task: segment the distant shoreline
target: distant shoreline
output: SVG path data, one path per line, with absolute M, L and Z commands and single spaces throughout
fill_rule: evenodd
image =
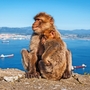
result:
M 26 39 L 27 40 L 28 38 L 29 40 L 31 35 L 26 35 L 14 34 L 6 34 L 2 33 L 4 34 L 0 34 L 0 40 L 9 40 L 7 39 L 18 40 L 16 39 L 22 40 Z
M 10 39 L 15 40 L 26 40 L 30 39 L 31 35 L 27 35 L 15 34 L 11 34 L 7 33 L 9 34 L 2 33 L 1 35 L 0 33 L 0 40 L 6 40 Z M 61 35 L 62 39 L 66 39 L 79 40 L 90 40 L 90 38 L 86 37 L 81 38 L 74 35 L 62 35 L 62 37 Z

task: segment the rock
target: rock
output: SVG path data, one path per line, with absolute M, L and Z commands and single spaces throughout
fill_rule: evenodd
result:
M 75 73 L 73 73 L 72 77 L 68 79 L 62 79 L 58 81 L 54 81 L 48 80 L 41 78 L 40 79 L 34 78 L 29 79 L 25 78 L 25 72 L 17 69 L 0 69 L 0 90 L 80 90 L 78 89 L 83 90 L 90 90 L 90 75 L 82 75 Z
M 21 74 L 16 75 L 18 76 L 10 76 L 12 77 L 8 76 L 4 76 L 4 80 L 8 82 L 12 82 L 18 80 L 23 77 Z
M 23 71 L 16 69 L 0 69 L 0 80 L 4 80 L 8 82 L 12 82 L 18 80 L 19 80 L 19 79 L 24 77 L 24 71 Z
M 18 80 L 18 76 L 9 77 L 5 76 L 4 75 L 4 80 L 8 82 L 12 82 Z
M 74 74 L 73 77 L 75 79 L 81 84 L 88 84 L 89 81 L 90 83 L 90 75 L 86 75 Z

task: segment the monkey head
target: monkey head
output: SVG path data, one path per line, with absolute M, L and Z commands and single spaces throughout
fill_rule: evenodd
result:
M 35 21 L 32 26 L 33 31 L 38 34 L 39 33 L 40 33 L 45 30 L 50 28 L 50 27 L 54 26 L 54 21 L 53 17 L 43 12 L 42 12 L 38 14 L 34 17 L 34 19 Z
M 41 43 L 43 44 L 47 41 L 45 40 L 50 40 L 56 38 L 56 32 L 53 30 L 46 30 L 42 32 L 41 39 Z

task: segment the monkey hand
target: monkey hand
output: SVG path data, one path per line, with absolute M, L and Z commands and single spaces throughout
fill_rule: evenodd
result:
M 44 64 L 48 66 L 52 64 L 47 60 L 43 60 Z

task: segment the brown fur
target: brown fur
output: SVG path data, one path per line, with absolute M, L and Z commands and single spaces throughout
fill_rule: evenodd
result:
M 45 79 L 56 80 L 62 79 L 61 78 L 66 69 L 66 49 L 62 40 L 60 39 L 62 38 L 57 37 L 56 33 L 52 30 L 49 31 L 48 29 L 47 31 L 45 30 L 42 37 L 41 36 L 41 41 L 45 48 L 45 50 L 42 56 L 42 60 L 39 62 L 39 66 L 42 77 L 47 78 Z M 44 39 L 44 43 L 43 41 Z
M 44 49 L 43 45 L 40 44 L 40 41 L 41 33 L 46 30 L 54 30 L 56 32 L 56 36 L 60 38 L 61 38 L 60 33 L 56 30 L 54 25 L 54 21 L 53 17 L 43 12 L 42 12 L 38 14 L 34 17 L 34 19 L 35 21 L 32 26 L 33 32 L 32 37 L 31 35 L 30 46 L 30 51 L 25 50 L 27 49 L 22 49 L 21 53 L 22 55 L 22 59 L 23 65 L 27 71 L 26 73 L 26 77 L 29 78 L 36 77 L 38 78 L 40 74 L 39 75 L 40 69 L 39 71 L 38 64 L 39 60 L 41 60 L 41 57 L 44 51 Z M 63 75 L 65 76 L 69 75 L 67 74 Z M 68 65 L 66 66 L 68 66 L 72 65 L 70 64 Z M 70 54 L 68 57 L 70 56 L 71 58 Z M 69 62 L 69 60 L 66 61 Z
M 62 77 L 62 78 L 66 79 L 71 77 L 72 73 L 72 69 L 71 71 L 72 67 L 72 56 L 70 50 L 66 50 L 66 66 L 67 64 L 66 69 Z

